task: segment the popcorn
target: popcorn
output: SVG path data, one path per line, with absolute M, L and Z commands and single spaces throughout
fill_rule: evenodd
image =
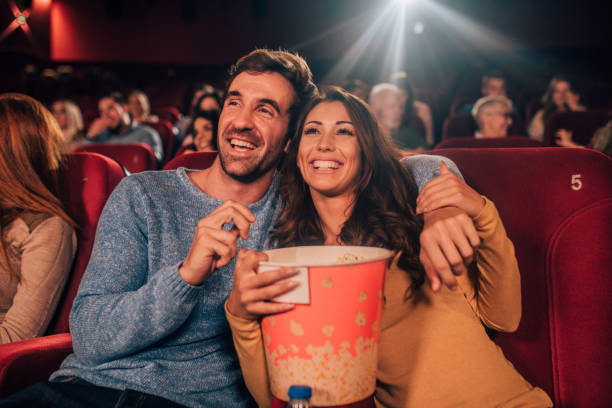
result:
M 333 283 L 330 277 L 326 277 L 328 278 L 323 279 L 322 284 L 321 282 L 323 288 L 333 288 Z
M 362 303 L 367 300 L 368 297 L 367 292 L 363 291 L 359 293 L 358 302 L 361 303 Z
M 335 349 L 327 340 L 323 346 L 316 347 L 310 344 L 306 347 L 311 360 L 289 355 L 284 359 L 276 361 L 278 355 L 275 351 L 270 353 L 267 348 L 265 349 L 272 392 L 276 396 L 282 399 L 288 400 L 288 388 L 294 384 L 308 384 L 313 388 L 312 405 L 338 405 L 358 401 L 374 393 L 376 383 L 377 345 L 372 337 L 366 340 L 361 336 L 354 344 L 354 353 L 350 352 L 351 344 L 347 341 L 343 342 L 341 348 Z
M 362 255 L 358 255 L 347 253 L 344 254 L 344 255 L 337 258 L 337 262 L 341 264 L 346 263 L 350 263 L 362 261 L 365 259 Z

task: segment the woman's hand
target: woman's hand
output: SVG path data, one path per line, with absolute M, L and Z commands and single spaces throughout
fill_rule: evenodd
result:
M 286 303 L 268 302 L 274 298 L 288 292 L 298 286 L 298 282 L 288 279 L 297 274 L 298 270 L 287 268 L 283 268 L 257 273 L 259 262 L 267 261 L 268 257 L 265 253 L 246 249 L 241 249 L 238 255 L 235 268 L 233 288 L 228 299 L 227 309 L 234 316 L 249 320 L 255 320 L 262 316 L 284 312 L 294 308 L 293 304 Z
M 417 199 L 416 213 L 424 213 L 448 206 L 453 206 L 462 209 L 472 218 L 476 217 L 485 205 L 485 201 L 483 197 L 450 171 L 444 162 L 440 163 L 440 176 L 428 182 L 422 190 Z
M 583 146 L 576 144 L 572 139 L 572 132 L 568 130 L 564 129 L 560 129 L 556 132 L 555 136 L 556 140 L 555 141 L 557 145 L 564 147 L 583 147 Z

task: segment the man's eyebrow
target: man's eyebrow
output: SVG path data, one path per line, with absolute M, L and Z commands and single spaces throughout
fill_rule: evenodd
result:
M 281 114 L 280 109 L 280 108 L 277 102 L 271 99 L 265 98 L 261 99 L 258 102 L 268 104 L 274 108 L 274 110 L 276 110 L 279 115 Z
M 234 91 L 230 91 L 228 92 L 228 96 L 237 96 L 237 97 L 241 96 L 240 92 L 235 90 Z

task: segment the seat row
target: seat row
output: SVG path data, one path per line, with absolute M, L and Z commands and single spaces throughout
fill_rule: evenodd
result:
M 526 148 L 482 148 L 478 149 L 447 149 L 432 151 L 455 161 L 469 184 L 495 202 L 516 250 L 522 278 L 522 320 L 516 333 L 493 333 L 494 340 L 527 380 L 548 392 L 558 407 L 597 407 L 612 406 L 612 350 L 609 345 L 612 334 L 612 304 L 609 300 L 609 292 L 612 288 L 612 227 L 612 159 L 597 152 L 584 149 Z M 68 314 L 91 252 L 98 218 L 106 200 L 115 186 L 124 176 L 123 170 L 114 160 L 95 153 L 75 153 L 70 155 L 64 177 L 69 211 L 80 226 L 78 251 L 69 282 L 52 323 L 45 337 L 0 346 L 0 396 L 6 396 L 30 384 L 46 379 L 72 350 L 68 324 Z M 198 169 L 210 166 L 216 154 L 207 152 L 179 156 L 166 165 L 167 169 L 182 167 Z

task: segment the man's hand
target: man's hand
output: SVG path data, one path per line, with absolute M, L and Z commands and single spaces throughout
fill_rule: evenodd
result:
M 458 283 L 455 276 L 466 272 L 466 267 L 472 260 L 474 249 L 479 245 L 480 241 L 471 218 L 461 209 L 454 207 L 444 207 L 424 214 L 425 225 L 420 237 L 421 248 L 420 253 L 420 259 L 424 267 L 434 292 L 438 291 L 443 283 L 452 290 L 456 289 Z
M 235 257 L 237 249 L 237 240 L 239 236 L 246 240 L 251 225 L 255 220 L 253 213 L 245 206 L 239 203 L 228 200 L 207 216 L 199 221 L 191 247 L 178 272 L 184 281 L 193 285 L 199 285 L 218 268 L 225 266 Z M 222 229 L 223 225 L 231 223 L 235 224 L 229 232 Z
M 99 117 L 95 119 L 94 119 L 89 128 L 86 134 L 86 137 L 92 139 L 108 129 L 110 123 L 106 120 L 103 118 Z
M 454 290 L 458 284 L 455 276 L 466 272 L 466 267 L 473 259 L 474 248 L 479 245 L 480 241 L 472 220 L 480 213 L 485 203 L 484 198 L 449 170 L 443 161 L 440 166 L 440 176 L 427 183 L 417 199 L 417 213 L 423 213 L 425 224 L 420 237 L 421 246 L 420 259 L 424 267 L 434 292 L 439 290 L 442 283 Z
M 484 198 L 448 169 L 445 163 L 441 161 L 440 168 L 440 176 L 435 178 L 427 183 L 420 193 L 417 199 L 417 213 L 423 213 L 447 206 L 452 206 L 457 207 L 463 210 L 472 218 L 476 217 L 480 212 L 484 206 L 485 202 Z
M 299 273 L 296 269 L 284 268 L 257 273 L 259 262 L 269 260 L 265 253 L 242 249 L 238 254 L 234 276 L 234 284 L 228 300 L 228 309 L 231 314 L 244 319 L 255 320 L 261 316 L 288 311 L 293 308 L 294 304 L 266 302 L 297 287 L 300 283 L 287 279 Z

